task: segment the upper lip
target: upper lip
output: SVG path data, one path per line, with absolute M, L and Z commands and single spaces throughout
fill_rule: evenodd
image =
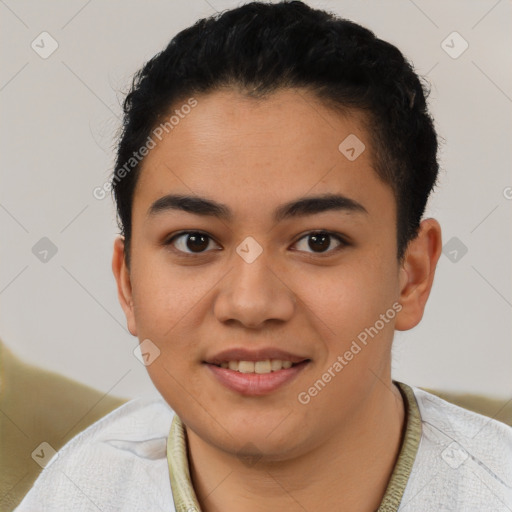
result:
M 290 353 L 276 348 L 264 348 L 251 350 L 244 348 L 232 348 L 220 352 L 211 357 L 208 357 L 205 362 L 218 365 L 224 362 L 235 361 L 251 361 L 278 360 L 290 361 L 293 363 L 298 363 L 310 358 Z

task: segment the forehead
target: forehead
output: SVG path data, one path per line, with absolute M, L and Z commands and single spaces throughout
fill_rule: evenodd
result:
M 234 91 L 222 91 L 196 96 L 197 106 L 186 115 L 157 143 L 144 160 L 136 189 L 134 205 L 142 203 L 146 205 L 164 195 L 175 192 L 205 196 L 222 196 L 224 202 L 238 203 L 240 207 L 263 209 L 267 203 L 284 202 L 291 197 L 305 196 L 309 193 L 342 193 L 348 196 L 358 196 L 360 201 L 371 201 L 373 195 L 380 193 L 392 199 L 391 189 L 379 180 L 373 168 L 371 144 L 361 116 L 355 112 L 343 115 L 326 107 L 311 94 L 302 90 L 282 90 L 262 99 L 248 98 Z M 346 153 L 347 146 L 355 151 Z M 173 111 L 180 107 L 173 104 Z

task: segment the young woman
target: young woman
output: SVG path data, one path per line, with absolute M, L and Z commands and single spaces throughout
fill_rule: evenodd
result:
M 508 426 L 457 407 L 416 388 L 392 380 L 390 359 L 394 330 L 409 330 L 421 321 L 442 246 L 439 222 L 421 218 L 438 174 L 437 140 L 422 84 L 399 50 L 359 25 L 298 2 L 272 4 L 251 3 L 198 22 L 180 33 L 138 73 L 124 104 L 124 124 L 112 181 L 122 235 L 115 241 L 112 265 L 130 332 L 139 338 L 148 373 L 162 397 L 157 400 L 131 400 L 72 440 L 45 471 L 17 510 L 140 510 L 224 512 L 348 510 L 352 512 L 467 510 L 509 510 L 512 506 L 512 433 Z

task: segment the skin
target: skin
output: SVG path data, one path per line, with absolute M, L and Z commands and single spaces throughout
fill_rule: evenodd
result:
M 153 383 L 186 425 L 192 482 L 203 511 L 319 510 L 338 509 L 340 502 L 350 511 L 373 511 L 379 507 L 400 448 L 404 424 L 404 404 L 397 387 L 392 383 L 390 365 L 393 330 L 409 330 L 421 321 L 442 247 L 440 223 L 433 219 L 423 219 L 419 236 L 410 243 L 402 265 L 396 259 L 396 207 L 391 187 L 380 180 L 373 169 L 370 140 L 356 111 L 345 118 L 323 106 L 307 91 L 283 90 L 261 101 L 247 98 L 232 90 L 197 96 L 198 104 L 145 158 L 134 198 L 130 269 L 126 266 L 123 238 L 115 240 L 112 266 L 129 331 L 141 340 L 150 339 L 162 353 L 147 369 Z M 295 379 L 266 396 L 246 397 L 222 386 L 202 362 L 225 348 L 240 347 L 276 347 L 312 359 Z M 362 204 L 368 213 L 330 211 L 274 222 L 272 214 L 278 206 L 301 197 L 338 192 Z M 308 390 L 366 328 L 372 326 L 396 302 L 402 309 L 306 406 L 298 401 L 298 393 Z M 234 212 L 229 222 L 173 209 L 150 217 L 147 212 L 154 201 L 169 193 L 198 195 L 223 203 Z M 163 243 L 180 230 L 201 230 L 212 238 L 205 252 L 193 253 L 183 237 L 170 246 Z M 324 230 L 342 234 L 349 243 L 343 247 L 333 237 L 326 253 L 308 244 L 309 231 Z M 349 161 L 337 147 L 351 133 L 366 144 L 366 150 L 354 161 Z M 261 255 L 250 265 L 236 253 L 236 247 L 249 235 L 264 249 Z

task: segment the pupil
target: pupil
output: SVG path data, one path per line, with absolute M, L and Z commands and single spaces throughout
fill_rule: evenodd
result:
M 198 252 L 207 248 L 208 244 L 207 236 L 200 234 L 192 234 L 188 236 L 187 243 L 187 248 L 193 251 L 198 249 Z
M 330 245 L 329 240 L 330 235 L 326 234 L 312 234 L 314 235 L 310 235 L 309 243 L 309 247 L 313 250 L 315 250 L 319 248 L 322 250 L 328 249 L 329 245 Z M 317 243 L 317 245 L 313 244 Z M 322 251 L 318 251 L 316 252 L 320 252 Z

